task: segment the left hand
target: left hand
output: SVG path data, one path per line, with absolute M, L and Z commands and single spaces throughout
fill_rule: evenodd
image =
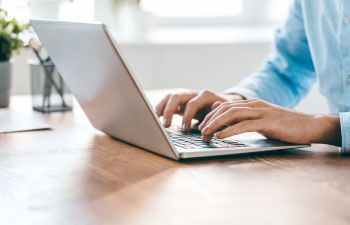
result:
M 297 144 L 319 143 L 334 144 L 339 146 L 341 144 L 340 123 L 339 116 L 315 115 L 301 113 L 296 111 L 284 108 L 258 99 L 251 99 L 232 102 L 224 102 L 226 103 L 217 102 L 212 107 L 217 107 L 207 115 L 199 126 L 203 136 L 203 141 L 210 141 L 216 131 L 221 128 L 227 126 L 226 128 L 221 131 L 216 133 L 216 138 L 224 138 L 246 132 L 258 132 L 269 138 Z

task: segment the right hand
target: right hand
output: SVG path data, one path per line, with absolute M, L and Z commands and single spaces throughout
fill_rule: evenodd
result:
M 202 91 L 190 91 L 172 94 L 169 94 L 164 98 L 160 101 L 156 107 L 156 112 L 159 117 L 164 116 L 163 123 L 166 128 L 171 126 L 173 115 L 176 114 L 183 115 L 182 130 L 184 132 L 190 131 L 192 119 L 197 119 L 201 121 L 209 112 L 218 106 L 223 102 L 241 100 L 245 99 L 241 96 L 236 94 L 217 94 L 211 91 L 205 90 Z

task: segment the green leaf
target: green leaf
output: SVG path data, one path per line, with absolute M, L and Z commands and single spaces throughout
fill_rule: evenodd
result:
M 0 32 L 0 61 L 8 61 L 11 57 L 13 49 L 12 40 L 9 34 L 5 32 Z
M 22 33 L 26 31 L 31 31 L 31 29 L 30 24 L 19 24 L 19 22 L 14 18 L 8 18 L 8 15 L 6 11 L 0 8 L 0 61 L 7 61 L 11 58 L 13 51 L 17 51 L 18 52 L 23 46 L 23 41 L 19 38 Z

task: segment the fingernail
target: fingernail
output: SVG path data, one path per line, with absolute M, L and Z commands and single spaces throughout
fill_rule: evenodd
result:
M 218 132 L 214 135 L 216 135 L 216 137 L 220 138 L 220 136 L 224 133 L 221 131 L 219 132 Z
M 165 126 L 167 126 L 169 120 L 168 119 L 164 119 L 163 124 Z
M 186 128 L 186 123 L 183 123 L 182 126 L 182 132 L 184 132 Z
M 203 134 L 202 139 L 203 142 L 208 142 L 208 136 L 204 136 Z

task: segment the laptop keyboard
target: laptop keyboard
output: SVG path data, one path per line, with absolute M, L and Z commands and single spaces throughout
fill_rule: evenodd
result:
M 172 127 L 167 129 L 166 129 L 168 133 L 170 138 L 174 144 L 175 146 L 180 147 L 187 149 L 209 148 L 228 148 L 247 147 L 247 145 L 243 143 L 239 142 L 235 140 L 229 140 L 219 139 L 215 137 L 214 136 L 210 142 L 204 142 L 201 140 L 202 136 L 200 131 L 196 130 L 189 130 L 191 131 L 185 133 L 180 131 L 180 127 Z

